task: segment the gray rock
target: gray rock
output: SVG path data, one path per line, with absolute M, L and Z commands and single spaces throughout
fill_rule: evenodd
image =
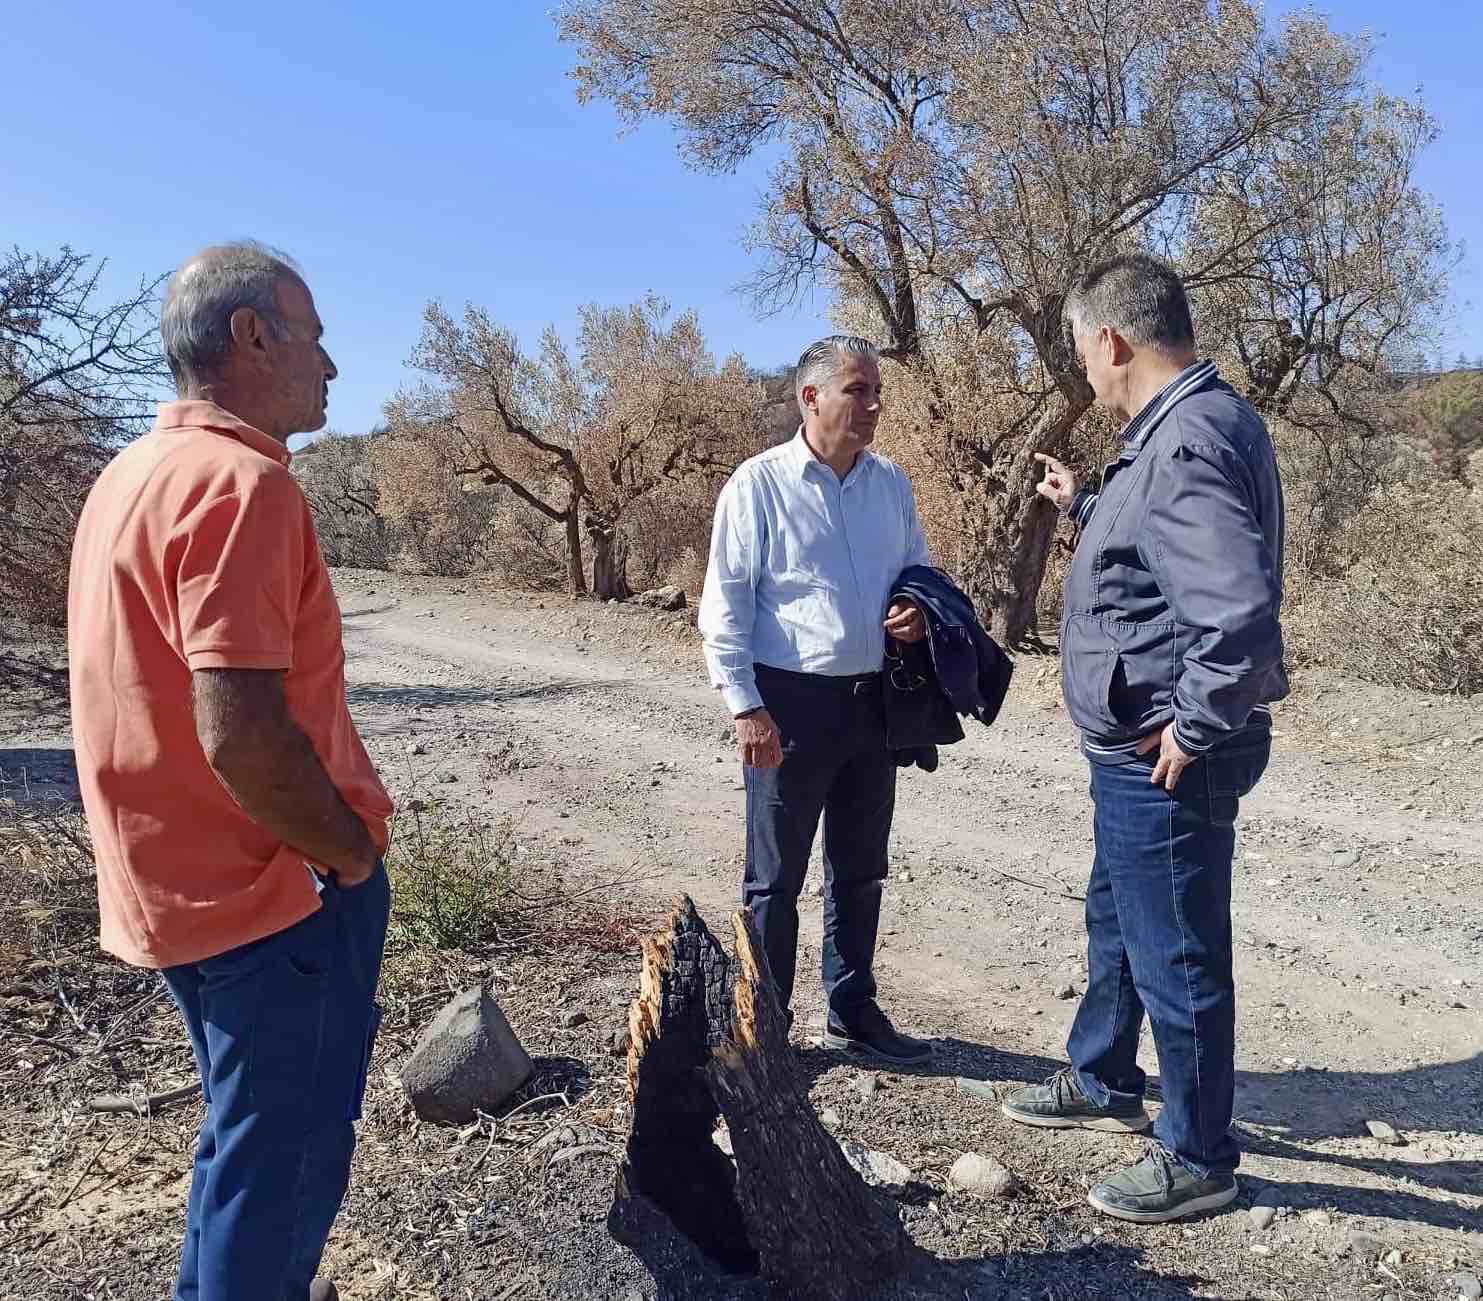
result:
M 998 1093 L 995 1087 L 988 1081 L 975 1079 L 968 1077 L 956 1077 L 957 1088 L 960 1093 L 968 1096 L 994 1102 L 998 1100 Z
M 634 603 L 662 611 L 671 612 L 685 609 L 688 603 L 685 590 L 673 585 L 667 585 L 637 594 L 632 599 Z
M 1319 1209 L 1313 1209 L 1303 1213 L 1302 1219 L 1306 1223 L 1316 1228 L 1325 1228 L 1331 1226 L 1332 1218 L 1327 1210 Z
M 1332 866 L 1342 869 L 1353 867 L 1359 862 L 1361 855 L 1360 851 L 1354 850 L 1348 850 L 1335 853 L 1332 859 Z
M 1345 1236 L 1343 1246 L 1345 1252 L 1368 1258 L 1380 1257 L 1391 1246 L 1386 1240 L 1375 1234 L 1360 1230 L 1350 1229 Z
M 481 986 L 462 992 L 442 1008 L 424 1030 L 399 1077 L 420 1119 L 436 1123 L 462 1125 L 474 1120 L 476 1111 L 494 1112 L 527 1082 L 534 1070 L 530 1058 L 513 1033 L 494 998 Z
M 423 744 L 419 742 L 414 742 L 407 745 L 407 752 L 409 755 L 420 756 L 426 754 L 426 750 Z
M 574 1009 L 563 1012 L 559 1018 L 559 1024 L 566 1029 L 574 1029 L 586 1023 L 589 1018 L 584 1011 Z
M 1444 1282 L 1460 1301 L 1479 1301 L 1483 1296 L 1483 1282 L 1478 1275 L 1467 1272 L 1456 1272 L 1445 1277 Z
M 1078 992 L 1073 984 L 1066 983 L 1057 986 L 1054 991 L 1055 998 L 1062 1000 L 1068 1000 L 1076 998 Z
M 614 1029 L 611 1039 L 612 1051 L 614 1055 L 622 1056 L 628 1052 L 631 1042 L 630 1031 L 627 1024 Z
M 1019 1187 L 1019 1181 L 1011 1171 L 995 1158 L 976 1153 L 964 1153 L 949 1170 L 948 1184 L 952 1188 L 988 1197 L 1006 1197 L 1012 1195 Z
M 821 1123 L 827 1128 L 833 1130 L 838 1129 L 842 1124 L 842 1119 L 838 1111 L 831 1107 L 824 1109 L 820 1116 Z
M 1402 1146 L 1405 1141 L 1397 1131 L 1388 1123 L 1376 1120 L 1367 1120 L 1365 1124 L 1368 1131 L 1378 1142 L 1391 1146 Z
M 858 1143 L 850 1140 L 844 1140 L 839 1144 L 849 1164 L 858 1172 L 868 1185 L 889 1190 L 902 1190 L 912 1181 L 912 1171 L 887 1153 L 869 1149 Z
M 864 1101 L 871 1101 L 876 1097 L 880 1089 L 879 1079 L 873 1074 L 861 1072 L 854 1081 L 854 1087 Z

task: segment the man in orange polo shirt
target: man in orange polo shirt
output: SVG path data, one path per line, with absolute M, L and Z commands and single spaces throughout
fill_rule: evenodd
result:
M 161 405 L 155 430 L 127 446 L 102 473 L 82 512 L 74 545 L 69 588 L 69 648 L 74 736 L 81 787 L 96 854 L 103 948 L 132 964 L 160 970 L 186 1021 L 208 1106 L 196 1154 L 176 1301 L 319 1301 L 337 1294 L 315 1271 L 344 1193 L 378 1012 L 374 999 L 391 901 L 382 863 L 392 807 L 347 712 L 340 616 L 305 498 L 289 471 L 288 436 L 322 427 L 334 366 L 320 341 L 323 330 L 307 285 L 284 256 L 253 242 L 207 248 L 176 271 L 167 288 L 160 330 L 181 400 Z

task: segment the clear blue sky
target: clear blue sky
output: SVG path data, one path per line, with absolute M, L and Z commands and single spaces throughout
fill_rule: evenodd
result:
M 249 234 L 288 249 L 306 267 L 342 376 L 332 391 L 331 426 L 359 433 L 377 421 L 382 401 L 413 375 L 404 367 L 427 299 L 481 303 L 532 345 L 547 321 L 569 334 L 582 302 L 622 303 L 651 290 L 698 312 L 713 347 L 767 366 L 790 359 L 825 326 L 823 301 L 759 322 L 733 290 L 753 269 L 739 242 L 766 177 L 761 164 L 727 179 L 691 173 L 678 162 L 673 131 L 659 123 L 621 139 L 607 105 L 578 106 L 567 72 L 573 56 L 557 42 L 545 4 L 517 0 L 400 2 L 204 5 L 152 0 L 124 5 L 55 1 L 10 7 L 5 20 L 4 161 L 0 168 L 0 242 L 47 250 L 64 243 L 109 258 L 112 285 L 169 269 L 192 249 L 219 238 Z M 1483 6 L 1416 0 L 1402 7 L 1374 0 L 1337 0 L 1325 8 L 1338 28 L 1384 34 L 1373 69 L 1383 86 L 1410 94 L 1419 85 L 1445 133 L 1425 159 L 1419 180 L 1441 201 L 1452 232 L 1473 250 L 1455 280 L 1458 311 L 1446 354 L 1483 352 L 1483 135 Z

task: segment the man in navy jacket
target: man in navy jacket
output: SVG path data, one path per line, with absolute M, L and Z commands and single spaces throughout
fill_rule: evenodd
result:
M 1187 296 L 1176 273 L 1152 257 L 1125 254 L 1092 267 L 1067 298 L 1067 326 L 1098 401 L 1126 421 L 1123 453 L 1104 471 L 1099 490 L 1079 490 L 1068 468 L 1048 455 L 1039 491 L 1068 515 L 1080 533 L 1065 592 L 1061 645 L 1063 694 L 1090 764 L 1096 846 L 1087 898 L 1089 981 L 1068 1040 L 1069 1066 L 1042 1085 L 1019 1090 L 1003 1104 L 1007 1116 L 1030 1125 L 1130 1132 L 1149 1128 L 1136 1046 L 1146 1011 L 1159 1057 L 1163 1104 L 1146 1157 L 1091 1189 L 1090 1203 L 1106 1213 L 1135 1222 L 1160 1222 L 1218 1207 L 1235 1198 L 1238 1149 L 1229 1132 L 1234 1090 L 1234 1003 L 1230 899 L 1237 804 L 1259 781 L 1271 752 L 1271 703 L 1287 695 L 1281 636 L 1283 501 L 1272 441 L 1258 413 L 1218 377 L 1214 364 L 1198 362 Z

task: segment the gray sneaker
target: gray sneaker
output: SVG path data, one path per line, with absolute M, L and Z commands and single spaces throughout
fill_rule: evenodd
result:
M 1145 1131 L 1151 1123 L 1141 1101 L 1100 1107 L 1085 1095 L 1073 1070 L 1064 1067 L 1042 1085 L 1032 1085 L 1015 1090 L 1001 1105 L 1001 1112 L 1011 1119 L 1026 1125 L 1049 1128 L 1077 1128 L 1116 1133 L 1133 1133 Z
M 1152 1143 L 1142 1160 L 1094 1186 L 1088 1194 L 1089 1203 L 1099 1211 L 1116 1218 L 1137 1223 L 1162 1223 L 1225 1206 L 1238 1196 L 1238 1187 L 1234 1174 L 1224 1173 L 1201 1179 L 1157 1143 Z

